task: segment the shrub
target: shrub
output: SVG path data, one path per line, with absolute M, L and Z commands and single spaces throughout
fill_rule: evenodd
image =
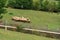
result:
M 53 12 L 54 10 L 54 12 L 58 11 L 60 6 L 59 7 L 60 3 L 60 2 L 54 0 L 50 1 L 52 0 L 44 0 L 41 2 L 40 3 L 41 7 L 40 5 L 40 10 L 46 11 L 50 11 Z M 41 1 L 42 0 L 40 0 L 40 1 Z
M 17 26 L 17 30 L 18 32 L 23 31 L 21 30 L 25 27 L 21 25 L 19 26 Z
M 38 0 L 34 2 L 33 3 L 33 9 L 37 10 L 41 9 L 39 7 L 40 3 L 39 0 Z
M 51 12 L 56 11 L 57 11 L 57 5 L 55 1 L 50 1 L 47 7 L 48 7 L 48 11 L 53 11 Z
M 49 1 L 47 0 L 45 0 L 41 2 L 41 10 L 45 10 L 44 11 L 46 10 L 47 12 L 48 8 L 47 8 Z

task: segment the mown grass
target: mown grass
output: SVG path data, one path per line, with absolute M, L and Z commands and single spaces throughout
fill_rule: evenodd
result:
M 0 29 L 0 40 L 59 40 L 57 39 L 51 38 L 40 36 L 33 35 L 31 34 L 27 34 L 19 32 L 10 31 L 6 31 L 2 29 Z
M 14 22 L 12 19 L 13 16 L 18 16 L 21 17 L 21 16 L 24 16 L 24 17 L 29 18 L 31 19 L 31 23 L 23 23 L 23 22 L 18 22 L 18 24 L 21 24 L 22 23 L 25 26 L 27 27 L 27 24 L 28 26 L 32 26 L 32 28 L 35 28 L 35 29 L 50 29 L 50 30 L 57 30 L 58 29 L 59 30 L 60 29 L 60 14 L 57 13 L 51 13 L 51 12 L 35 11 L 35 10 L 11 9 L 11 8 L 9 8 L 7 9 L 8 13 L 7 13 L 3 16 L 3 19 L 2 19 L 4 22 L 6 22 L 6 24 L 13 24 L 17 22 Z M 11 14 L 9 14 L 9 13 L 14 13 L 11 15 Z M 6 21 L 7 21 L 7 22 Z

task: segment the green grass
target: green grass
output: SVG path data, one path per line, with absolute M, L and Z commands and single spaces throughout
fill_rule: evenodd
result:
M 0 40 L 59 40 L 57 39 L 49 38 L 41 36 L 39 36 L 28 34 L 18 32 L 10 31 L 6 31 L 2 29 L 0 29 Z
M 29 25 L 33 26 L 31 27 L 34 28 L 38 29 L 43 28 L 47 29 L 47 28 L 51 30 L 57 30 L 57 28 L 60 28 L 60 13 L 59 15 L 56 13 L 46 12 L 40 11 L 28 10 L 17 9 L 13 9 L 9 8 L 7 9 L 8 13 L 5 14 L 3 18 L 4 23 L 6 20 L 8 25 L 10 23 L 14 24 L 15 22 L 11 20 L 12 18 L 12 16 L 19 16 L 19 17 L 23 16 L 31 19 L 31 23 L 30 24 L 28 23 L 23 23 L 24 26 Z M 13 13 L 13 15 L 8 14 L 10 13 Z M 18 22 L 20 24 L 23 22 Z

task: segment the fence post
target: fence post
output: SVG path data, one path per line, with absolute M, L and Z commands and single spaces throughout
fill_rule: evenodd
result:
M 7 26 L 5 26 L 5 31 L 7 31 Z

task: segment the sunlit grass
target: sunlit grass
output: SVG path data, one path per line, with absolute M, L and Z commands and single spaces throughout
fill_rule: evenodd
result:
M 56 40 L 58 39 L 51 38 L 40 36 L 33 35 L 31 34 L 27 34 L 19 32 L 10 31 L 6 31 L 2 29 L 0 29 L 0 40 Z
M 14 21 L 12 21 L 12 17 L 15 16 L 19 16 L 19 17 L 23 16 L 27 18 L 30 18 L 31 22 L 32 23 L 23 23 L 23 25 L 31 25 L 33 29 L 34 28 L 38 29 L 42 28 L 46 28 L 45 27 L 51 30 L 57 30 L 57 28 L 60 28 L 60 14 L 48 12 L 41 11 L 29 10 L 16 9 L 7 8 L 9 9 L 7 9 L 8 13 L 6 14 L 5 14 L 3 18 L 4 22 L 7 21 L 7 24 L 10 23 L 14 24 Z M 13 15 L 8 14 L 10 13 L 13 13 Z M 21 24 L 21 22 L 18 23 Z

